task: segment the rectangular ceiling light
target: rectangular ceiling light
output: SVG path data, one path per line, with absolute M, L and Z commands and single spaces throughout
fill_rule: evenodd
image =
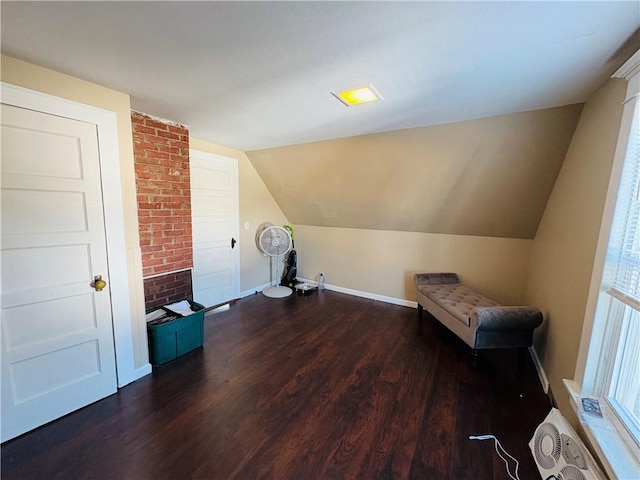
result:
M 347 106 L 351 106 L 378 101 L 384 99 L 375 89 L 372 84 L 366 86 L 362 86 L 342 91 L 337 93 L 331 92 L 337 99 Z

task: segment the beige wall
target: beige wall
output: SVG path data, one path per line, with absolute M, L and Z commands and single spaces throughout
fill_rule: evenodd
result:
M 524 303 L 531 244 L 532 240 L 438 234 L 434 234 L 294 225 L 299 277 L 316 279 L 320 272 L 324 273 L 328 284 L 394 298 L 415 301 L 414 273 L 425 272 L 456 272 L 466 284 L 502 303 L 515 305 Z
M 131 302 L 132 334 L 134 346 L 134 364 L 137 369 L 148 363 L 146 332 L 146 325 L 144 317 L 144 297 L 142 285 L 142 271 L 139 241 L 135 179 L 133 157 L 133 142 L 132 138 L 130 100 L 128 95 L 94 84 L 31 64 L 3 55 L 1 59 L 1 78 L 4 82 L 115 112 L 117 119 L 118 138 L 125 226 L 125 237 Z
M 241 291 L 247 291 L 263 284 L 269 282 L 269 259 L 264 257 L 258 250 L 255 243 L 255 232 L 259 225 L 267 221 L 277 225 L 283 225 L 288 223 L 287 219 L 273 198 L 247 157 L 243 152 L 190 137 L 190 148 L 237 159 L 238 163 L 239 198 L 240 232 L 239 244 L 240 250 L 241 274 Z M 250 230 L 244 230 L 244 224 L 249 221 Z
M 550 382 L 552 391 L 565 415 L 574 418 L 562 380 L 574 376 L 595 253 L 622 113 L 622 104 L 626 89 L 626 81 L 610 80 L 586 102 L 557 181 L 549 200 L 532 246 L 531 266 L 527 290 L 527 301 L 540 307 L 545 316 L 544 326 L 536 331 L 535 347 Z
M 247 155 L 290 221 L 296 224 L 397 231 L 405 231 L 514 238 L 533 238 L 563 160 L 581 110 L 581 104 L 469 121 L 252 151 Z

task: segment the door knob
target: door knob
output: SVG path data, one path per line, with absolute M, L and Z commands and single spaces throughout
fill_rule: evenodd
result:
M 107 286 L 107 282 L 106 281 L 102 279 L 102 275 L 98 275 L 94 277 L 94 282 L 90 285 L 97 291 L 101 291 Z
M 231 243 L 231 248 L 233 249 L 235 245 L 237 242 L 232 236 Z

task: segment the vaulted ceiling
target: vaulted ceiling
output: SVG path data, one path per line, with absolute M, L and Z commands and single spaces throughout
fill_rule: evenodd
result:
M 246 153 L 291 223 L 321 226 L 521 238 L 533 238 L 564 158 L 581 111 L 581 104 L 461 122 L 253 151 Z
M 132 1 L 120 2 L 1 2 L 1 52 L 130 94 L 133 109 L 188 125 L 194 137 L 243 150 L 280 146 L 514 113 L 583 102 L 624 60 L 616 53 L 640 25 L 640 3 L 635 1 L 537 2 L 399 2 L 306 2 Z M 332 91 L 372 82 L 385 99 L 380 103 L 347 108 L 330 95 Z
M 194 138 L 244 150 L 289 220 L 294 224 L 523 238 L 533 238 L 578 121 L 582 103 L 639 47 L 640 1 L 537 2 L 306 2 L 143 1 L 139 2 L 1 2 L 1 45 L 3 53 L 130 94 L 133 109 L 187 125 Z M 372 82 L 384 97 L 381 102 L 345 108 L 329 92 Z

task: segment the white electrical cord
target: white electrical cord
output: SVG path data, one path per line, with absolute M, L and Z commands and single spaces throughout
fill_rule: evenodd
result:
M 518 474 L 519 462 L 504 449 L 501 445 L 497 438 L 493 435 L 481 435 L 477 436 L 469 436 L 469 440 L 485 440 L 494 439 L 494 447 L 499 457 L 504 461 L 506 468 L 507 473 L 512 480 L 520 480 Z M 501 454 L 500 450 L 509 458 L 515 462 L 515 476 L 511 474 L 509 468 L 509 464 L 505 457 Z

